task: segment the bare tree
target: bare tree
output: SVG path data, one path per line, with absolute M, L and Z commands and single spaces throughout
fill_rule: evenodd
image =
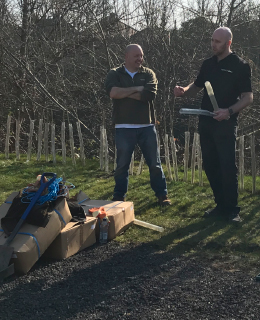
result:
M 218 25 L 230 25 L 234 34 L 234 49 L 241 55 L 252 62 L 253 78 L 256 92 L 258 92 L 259 66 L 259 5 L 256 1 L 242 0 L 195 0 L 183 3 L 176 0 L 138 0 L 134 2 L 127 0 L 19 0 L 7 2 L 3 0 L 0 5 L 1 25 L 0 36 L 1 71 L 0 88 L 0 122 L 5 124 L 8 113 L 13 113 L 17 119 L 20 115 L 23 120 L 22 132 L 26 132 L 29 118 L 37 120 L 39 116 L 59 123 L 64 120 L 73 122 L 73 117 L 82 120 L 97 137 L 101 123 L 107 126 L 109 144 L 112 145 L 111 103 L 104 90 L 104 80 L 109 69 L 123 63 L 124 47 L 130 43 L 137 42 L 143 47 L 145 55 L 145 64 L 156 72 L 159 82 L 159 87 L 156 103 L 156 111 L 161 134 L 170 133 L 181 136 L 187 127 L 196 130 L 196 121 L 189 121 L 179 116 L 179 107 L 184 106 L 199 106 L 200 96 L 194 100 L 174 100 L 172 89 L 176 83 L 185 84 L 193 81 L 203 60 L 211 55 L 210 38 L 213 31 Z M 49 96 L 38 86 L 33 77 L 29 75 L 28 70 L 32 73 L 48 92 Z M 96 146 L 90 140 L 87 152 L 94 155 Z M 245 126 L 252 121 L 246 111 L 242 119 Z M 88 133 L 83 131 L 83 135 Z

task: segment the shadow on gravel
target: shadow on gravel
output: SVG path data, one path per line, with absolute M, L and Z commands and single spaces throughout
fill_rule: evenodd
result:
M 241 271 L 229 272 L 212 267 L 211 262 L 202 261 L 194 254 L 188 257 L 183 256 L 185 252 L 192 250 L 202 242 L 207 237 L 227 225 L 222 221 L 199 220 L 188 226 L 165 235 L 160 240 L 136 246 L 131 244 L 123 246 L 114 241 L 102 246 L 96 245 L 74 256 L 62 261 L 48 262 L 41 259 L 27 275 L 16 278 L 11 278 L 3 284 L 0 290 L 0 300 L 1 320 L 16 318 L 20 320 L 27 319 L 56 319 L 152 319 L 216 319 L 216 315 L 221 319 L 257 319 L 258 309 L 260 305 L 258 297 L 259 285 Z M 224 241 L 238 231 L 235 227 L 230 226 L 226 233 L 223 233 Z M 184 233 L 187 237 L 168 251 L 164 250 L 174 241 L 183 237 Z

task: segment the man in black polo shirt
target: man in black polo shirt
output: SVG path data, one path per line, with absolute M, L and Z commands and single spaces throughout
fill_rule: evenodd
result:
M 215 117 L 200 116 L 199 123 L 199 129 L 202 154 L 204 168 L 215 197 L 216 207 L 205 212 L 205 217 L 223 215 L 231 221 L 237 222 L 241 221 L 239 214 L 240 210 L 238 206 L 238 192 L 237 169 L 235 162 L 236 132 L 237 126 L 237 118 L 240 111 L 251 104 L 253 100 L 251 84 L 251 71 L 249 65 L 234 53 L 230 48 L 232 41 L 232 33 L 230 28 L 222 27 L 215 30 L 212 36 L 211 45 L 214 55 L 210 58 L 205 60 L 202 65 L 196 80 L 186 87 L 175 86 L 174 93 L 176 97 L 194 96 L 204 87 L 204 92 L 201 109 L 213 111 L 213 107 L 210 100 L 204 85 L 207 80 L 212 85 L 219 108 L 215 113 Z

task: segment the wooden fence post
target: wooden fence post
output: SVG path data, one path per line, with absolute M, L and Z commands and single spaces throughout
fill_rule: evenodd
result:
M 116 161 L 117 155 L 117 149 L 115 145 L 114 159 L 114 170 L 116 170 L 117 165 Z
M 65 122 L 62 122 L 61 127 L 61 138 L 62 154 L 62 163 L 65 164 L 66 162 L 66 147 L 65 132 Z
M 27 158 L 28 162 L 29 161 L 31 160 L 32 146 L 33 131 L 34 129 L 34 120 L 30 120 L 30 130 L 28 142 Z
M 170 139 L 172 155 L 173 166 L 175 181 L 178 181 L 179 180 L 178 173 L 177 155 L 177 153 L 175 141 L 174 136 L 171 136 Z
M 184 161 L 184 174 L 183 181 L 187 182 L 187 173 L 188 169 L 189 153 L 189 148 L 190 136 L 190 132 L 185 132 L 185 144 Z
M 53 124 L 55 123 L 51 124 L 51 146 L 53 161 L 54 164 L 56 164 L 56 157 L 55 142 L 55 124 Z
M 45 123 L 44 138 L 44 145 L 45 161 L 48 162 L 49 160 L 49 148 L 48 144 L 49 144 L 48 138 L 49 134 L 49 123 Z
M 142 172 L 143 167 L 144 163 L 144 157 L 142 153 L 141 158 L 141 160 L 140 160 L 137 172 L 137 175 L 140 175 Z
M 104 137 L 103 126 L 100 126 L 100 170 L 104 170 Z
M 165 157 L 166 165 L 169 176 L 170 181 L 174 180 L 173 179 L 171 169 L 170 160 L 169 151 L 168 138 L 168 134 L 165 134 L 164 144 L 165 150 Z
M 255 146 L 255 135 L 254 133 L 250 136 L 251 154 L 251 161 L 252 179 L 252 194 L 255 194 L 256 190 L 256 163 Z
M 194 183 L 195 171 L 196 154 L 196 150 L 197 138 L 196 134 L 194 133 L 192 149 L 191 162 L 191 181 L 192 185 Z
M 80 146 L 80 156 L 82 164 L 85 165 L 85 158 L 84 145 L 81 129 L 80 122 L 77 122 L 76 125 L 77 125 L 77 129 L 79 138 Z
M 105 168 L 105 172 L 109 172 L 109 162 L 108 147 L 108 143 L 106 130 L 104 127 L 103 131 L 104 141 L 104 160 Z
M 197 145 L 198 161 L 197 159 L 198 163 L 199 181 L 199 186 L 203 186 L 203 182 L 202 165 L 202 155 L 200 141 L 200 135 L 197 133 L 196 132 L 197 138 Z
M 42 145 L 43 129 L 42 130 L 43 126 L 43 119 L 40 119 L 39 122 L 38 133 L 37 137 L 38 141 L 37 152 L 37 161 L 39 161 L 41 157 Z
M 244 135 L 239 138 L 239 171 L 240 185 L 240 189 L 241 191 L 244 190 Z
M 71 156 L 73 165 L 76 165 L 75 155 L 74 148 L 74 142 L 73 131 L 73 127 L 71 123 L 69 125 L 69 130 L 70 142 Z
M 20 160 L 19 144 L 20 138 L 20 134 L 21 124 L 19 120 L 16 120 L 16 137 L 15 142 L 16 158 L 18 160 Z
M 9 149 L 10 133 L 11 117 L 11 115 L 8 115 L 7 122 L 7 130 L 6 134 L 5 149 L 5 159 L 9 159 Z
M 129 171 L 130 175 L 133 175 L 134 169 L 134 151 L 133 151 L 130 164 Z

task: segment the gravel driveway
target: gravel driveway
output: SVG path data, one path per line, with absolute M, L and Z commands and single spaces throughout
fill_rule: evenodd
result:
M 18 277 L 14 276 L 6 279 L 0 288 L 0 320 L 15 319 L 19 320 L 94 319 L 171 319 L 190 320 L 223 319 L 227 320 L 236 319 L 260 319 L 260 283 L 244 271 L 224 269 L 213 264 L 213 261 L 201 261 L 197 256 L 192 257 L 178 256 L 173 252 L 160 252 L 152 244 L 132 245 L 123 245 L 115 241 L 111 241 L 106 245 L 101 246 L 95 245 L 63 261 L 45 261 L 41 258 L 27 275 Z

